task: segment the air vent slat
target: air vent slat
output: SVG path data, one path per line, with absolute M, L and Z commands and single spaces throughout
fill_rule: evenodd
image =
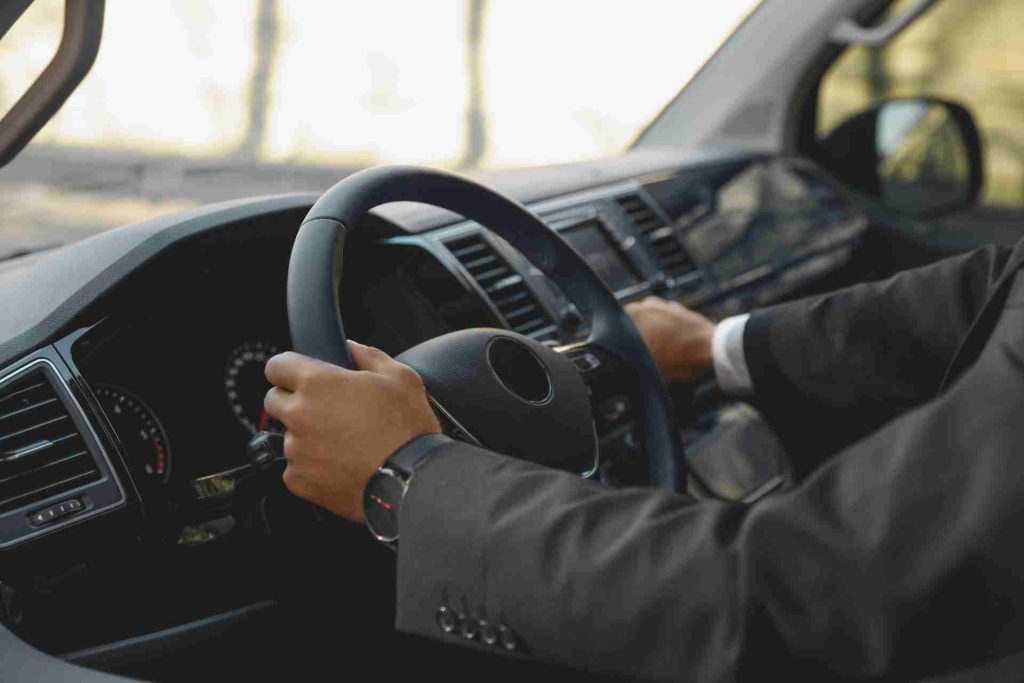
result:
M 537 318 L 531 318 L 518 326 L 521 334 L 529 334 L 544 325 L 544 321 Z
M 36 382 L 5 395 L 0 396 L 0 411 L 5 411 L 10 409 L 9 405 L 18 402 L 23 403 L 32 401 L 26 397 L 29 392 L 37 392 L 44 389 L 45 385 L 41 382 Z
M 29 504 L 35 501 L 44 499 L 89 482 L 95 478 L 95 473 L 91 471 L 85 471 L 61 479 L 18 494 L 14 496 L 7 496 L 4 491 L 0 489 L 0 495 L 4 496 L 5 510 Z
M 532 330 L 526 333 L 526 335 L 539 341 L 544 341 L 554 339 L 556 339 L 557 331 L 557 326 L 553 324 L 550 324 L 541 328 Z
M 66 390 L 50 379 L 44 369 L 37 368 L 0 387 L 0 512 L 28 505 L 100 478 L 100 473 L 58 392 Z
M 539 308 L 534 304 L 530 304 L 525 306 L 509 311 L 504 316 L 510 321 L 527 316 L 532 316 L 536 314 Z
M 497 262 L 497 258 L 492 255 L 485 255 L 465 263 L 466 268 L 471 271 L 475 271 L 482 266 L 489 266 Z
M 0 437 L 0 448 L 4 448 L 6 444 L 14 440 L 35 432 L 39 430 L 51 427 L 70 418 L 65 414 L 51 418 L 43 422 L 28 426 L 19 430 Z
M 553 339 L 557 328 L 522 278 L 491 245 L 479 231 L 469 235 L 448 241 L 445 245 L 478 284 L 512 330 L 540 340 Z
M 58 437 L 53 439 L 45 439 L 37 440 L 17 449 L 6 451 L 0 456 L 0 462 L 9 464 L 11 469 L 18 469 L 11 463 L 18 463 L 18 466 L 31 467 L 43 457 L 48 457 L 62 452 L 72 447 L 82 447 L 81 436 L 76 433 Z
M 470 271 L 478 282 L 488 281 L 495 281 L 508 275 L 508 269 L 504 265 L 482 272 L 476 272 Z
M 39 408 L 55 404 L 59 400 L 55 397 L 53 397 L 40 402 L 31 404 L 4 414 L 0 414 L 0 423 L 8 419 L 13 418 Z
M 629 218 L 646 238 L 649 244 L 653 249 L 663 271 L 670 278 L 680 277 L 696 270 L 694 262 L 677 236 L 672 226 L 666 224 L 638 193 L 617 197 L 616 201 Z
M 528 291 L 517 291 L 510 295 L 504 296 L 500 298 L 493 298 L 493 302 L 497 308 L 509 307 L 523 301 L 529 300 L 530 296 Z
M 62 466 L 73 461 L 84 457 L 88 457 L 88 451 L 83 449 L 47 462 L 38 466 L 33 469 L 29 469 L 0 478 L 0 490 L 4 486 L 19 479 L 29 476 L 35 475 L 44 470 Z

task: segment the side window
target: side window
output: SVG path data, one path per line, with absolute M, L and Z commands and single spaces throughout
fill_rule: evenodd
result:
M 1021 49 L 1020 27 L 1024 25 L 1024 4 L 1017 0 L 942 0 L 883 48 L 873 49 L 856 46 L 846 49 L 825 74 L 821 83 L 818 106 L 817 135 L 819 140 L 851 116 L 889 97 L 936 97 L 957 102 L 969 108 L 981 133 L 985 164 L 985 182 L 982 200 L 988 206 L 1024 209 L 1024 53 Z M 913 0 L 897 0 L 887 12 L 902 13 Z

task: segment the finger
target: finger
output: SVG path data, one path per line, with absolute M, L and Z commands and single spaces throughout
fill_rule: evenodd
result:
M 305 479 L 297 474 L 297 470 L 293 466 L 289 464 L 282 474 L 282 480 L 288 490 L 295 496 L 305 500 L 308 495 L 308 488 Z
M 666 304 L 667 308 L 673 309 L 673 310 L 685 312 L 689 310 L 681 303 L 677 301 L 667 301 Z
M 273 387 L 267 393 L 264 399 L 264 408 L 269 415 L 287 425 L 287 419 L 290 414 L 291 403 L 294 399 L 294 395 L 290 392 L 284 389 L 277 387 Z
M 406 372 L 402 369 L 403 365 L 396 361 L 383 351 L 374 347 L 366 346 L 349 340 L 349 348 L 355 365 L 358 370 L 393 376 L 399 373 Z
M 303 378 L 313 371 L 318 361 L 291 351 L 288 351 L 274 356 L 267 361 L 264 372 L 267 379 L 271 384 L 292 391 L 296 389 Z

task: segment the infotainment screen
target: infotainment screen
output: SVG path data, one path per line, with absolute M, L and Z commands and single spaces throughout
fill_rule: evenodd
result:
M 640 278 L 613 243 L 599 220 L 589 220 L 560 231 L 561 235 L 582 255 L 591 267 L 613 291 L 621 291 L 641 283 Z

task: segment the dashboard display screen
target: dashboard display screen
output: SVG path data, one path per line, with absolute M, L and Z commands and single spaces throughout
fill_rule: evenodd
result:
M 561 234 L 585 259 L 591 267 L 613 291 L 620 291 L 639 284 L 641 280 L 612 242 L 601 224 L 596 220 L 590 220 L 563 230 Z

